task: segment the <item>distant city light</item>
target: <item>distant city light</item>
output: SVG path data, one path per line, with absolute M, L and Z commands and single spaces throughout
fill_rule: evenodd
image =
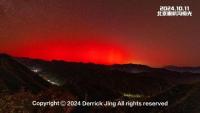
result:
M 60 86 L 60 84 L 55 82 L 48 79 L 47 81 L 52 84 L 58 86 Z
M 41 72 L 41 69 L 39 68 L 34 67 L 31 69 L 34 73 L 38 73 Z
M 136 94 L 124 93 L 123 95 L 124 97 L 133 98 L 141 98 L 146 96 L 140 94 Z

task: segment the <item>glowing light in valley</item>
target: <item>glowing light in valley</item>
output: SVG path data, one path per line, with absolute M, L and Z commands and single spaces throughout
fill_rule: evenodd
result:
M 133 98 L 145 98 L 143 97 L 149 98 L 149 96 L 147 96 L 140 94 L 134 94 L 128 93 L 124 93 L 123 95 L 124 97 Z
M 42 70 L 35 68 L 31 70 L 34 71 L 32 72 L 38 73 Z

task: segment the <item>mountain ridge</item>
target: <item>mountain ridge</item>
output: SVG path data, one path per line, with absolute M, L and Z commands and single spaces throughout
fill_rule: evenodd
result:
M 22 64 L 17 61 L 10 56 L 6 54 L 0 54 L 0 77 L 1 81 L 5 81 L 4 82 L 8 87 L 8 89 L 13 90 L 20 90 L 22 88 L 26 88 L 24 89 L 30 90 L 34 92 L 37 92 L 39 90 L 44 89 L 44 88 L 49 86 L 49 85 L 46 81 L 41 78 L 35 73 L 34 73 L 31 71 L 26 67 Z

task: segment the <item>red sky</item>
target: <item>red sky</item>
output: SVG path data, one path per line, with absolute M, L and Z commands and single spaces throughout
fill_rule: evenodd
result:
M 200 53 L 196 51 L 200 50 L 200 41 L 199 22 L 200 18 L 199 7 L 199 1 L 189 0 L 191 1 L 173 1 L 155 0 L 151 1 L 141 0 L 101 0 L 103 1 L 95 0 L 27 0 L 19 1 L 17 0 L 7 0 L 3 1 L 0 1 L 0 52 L 4 52 L 16 56 L 39 58 L 48 60 L 55 59 L 59 59 L 68 61 L 87 62 L 101 63 L 105 64 L 120 63 L 140 63 L 155 66 L 175 65 L 182 66 L 200 66 Z M 167 5 L 189 5 L 193 13 L 193 17 L 157 17 L 156 12 L 159 8 L 160 5 Z
M 15 49 L 9 50 L 8 48 L 7 52 L 8 52 L 15 56 L 22 56 L 34 58 L 39 58 L 47 60 L 53 60 L 53 59 L 70 61 L 83 62 L 92 62 L 102 64 L 124 63 L 127 63 L 128 58 L 129 60 L 129 55 L 124 48 L 119 46 L 112 43 L 103 42 L 99 41 L 95 41 L 75 40 L 77 41 L 71 40 L 58 40 L 53 39 L 49 40 L 29 40 L 28 43 L 20 44 L 16 44 L 12 46 L 16 46 Z

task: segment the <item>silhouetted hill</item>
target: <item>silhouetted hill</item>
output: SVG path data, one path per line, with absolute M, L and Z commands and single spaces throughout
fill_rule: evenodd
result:
M 44 80 L 41 78 L 36 74 L 31 71 L 26 67 L 18 62 L 8 55 L 4 54 L 0 54 L 0 80 L 1 84 L 0 85 L 2 90 L 0 91 L 7 90 L 5 91 L 10 91 L 14 92 L 16 90 L 20 90 L 18 89 L 24 88 L 25 90 L 29 90 L 35 92 L 39 90 L 43 89 L 49 86 L 49 83 L 48 83 Z
M 124 65 L 102 65 L 87 63 L 89 64 L 81 63 L 70 62 L 60 61 L 45 61 L 37 59 L 18 58 L 18 60 L 24 64 L 31 69 L 36 69 L 40 71 L 36 72 L 41 76 L 55 82 L 58 82 L 58 84 L 64 85 L 66 88 L 71 89 L 82 98 L 88 97 L 88 98 L 96 100 L 109 99 L 113 99 L 120 98 L 124 94 L 128 93 L 129 94 L 139 94 L 148 96 L 155 95 L 168 89 L 176 85 L 186 83 L 192 83 L 200 80 L 200 76 L 198 74 L 188 73 L 182 73 L 170 71 L 165 69 L 157 68 L 153 68 L 143 65 L 126 64 Z M 130 72 L 129 70 L 135 70 L 138 72 L 134 73 Z
M 108 98 L 116 98 L 115 96 L 121 96 L 125 93 L 140 93 L 148 95 L 152 95 L 152 93 L 160 92 L 160 90 L 164 89 L 170 85 L 163 79 L 161 78 L 155 78 L 157 77 L 139 75 L 122 71 L 113 69 L 112 67 L 104 65 L 90 64 L 78 63 L 59 61 L 52 61 L 50 62 L 38 60 L 34 60 L 30 61 L 30 59 L 21 59 L 21 62 L 25 62 L 25 64 L 29 67 L 40 68 L 41 72 L 39 73 L 44 75 L 43 76 L 47 75 L 51 75 L 64 82 L 66 86 L 70 86 L 78 92 L 82 96 L 86 95 L 100 99 L 107 97 Z M 113 96 L 109 96 L 112 94 Z
M 37 91 L 43 89 L 48 89 L 49 91 L 43 90 L 46 91 L 39 94 L 40 100 L 52 99 L 61 97 L 66 99 L 70 98 L 78 100 L 96 101 L 113 100 L 125 100 L 156 101 L 169 101 L 169 106 L 164 108 L 156 107 L 141 107 L 137 108 L 121 107 L 114 108 L 110 107 L 103 108 L 93 107 L 76 107 L 69 112 L 74 113 L 79 113 L 77 112 L 86 113 L 144 113 L 198 113 L 199 109 L 198 105 L 200 104 L 199 102 L 198 95 L 200 95 L 199 90 L 200 74 L 196 73 L 172 71 L 164 68 L 153 68 L 143 65 L 128 64 L 106 65 L 101 65 L 89 63 L 80 63 L 60 61 L 52 60 L 54 61 L 46 61 L 38 59 L 22 58 L 14 58 L 4 54 L 0 54 L 0 84 L 1 91 L 6 90 L 14 92 L 22 88 L 26 89 L 30 91 Z M 57 85 L 53 88 L 48 88 L 50 82 L 53 85 Z M 48 109 L 49 112 L 54 112 L 49 109 Z M 33 97 L 30 95 L 29 100 Z M 63 108 L 55 110 L 62 110 Z M 46 111 L 44 108 L 42 111 Z M 45 79 L 46 81 L 42 80 Z
M 148 72 L 154 69 L 150 67 L 145 65 L 135 64 L 116 64 L 111 66 L 113 67 L 111 68 L 118 70 L 130 73 L 135 73 Z
M 184 67 L 170 66 L 166 66 L 165 69 L 172 71 L 184 73 L 200 73 L 200 67 Z

